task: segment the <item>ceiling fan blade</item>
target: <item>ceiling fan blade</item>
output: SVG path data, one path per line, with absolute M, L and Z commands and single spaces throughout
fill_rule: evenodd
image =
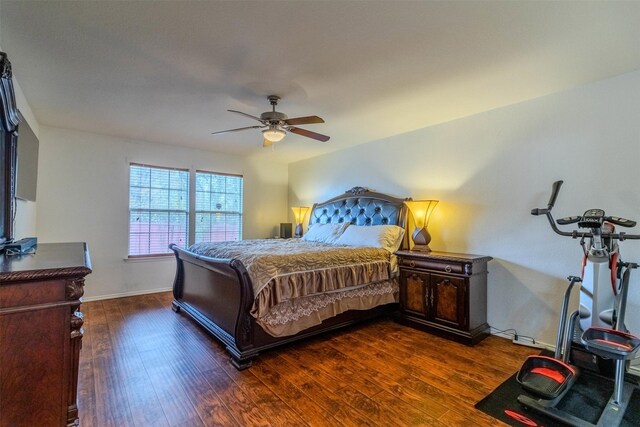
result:
M 293 127 L 289 127 L 288 130 L 293 133 L 310 138 L 324 142 L 328 141 L 331 137 L 324 135 L 304 129 Z
M 268 140 L 269 139 L 264 138 L 263 141 L 263 147 L 267 147 L 272 146 L 273 142 Z
M 240 131 L 250 129 L 256 129 L 264 127 L 265 126 L 254 125 L 256 126 L 251 126 L 233 129 L 221 131 L 213 132 L 212 135 L 226 133 Z
M 309 124 L 324 123 L 323 119 L 317 116 L 307 116 L 305 117 L 301 117 L 288 119 L 284 120 L 285 123 L 289 125 L 296 125 Z
M 261 122 L 263 121 L 258 117 L 245 113 L 240 111 L 234 110 L 228 110 L 226 111 L 232 112 L 243 115 L 245 116 Z

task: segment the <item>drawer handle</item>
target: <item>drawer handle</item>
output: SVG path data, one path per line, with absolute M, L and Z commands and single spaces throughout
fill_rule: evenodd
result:
M 409 266 L 413 268 L 414 268 L 416 264 L 415 265 L 415 261 L 411 260 L 410 262 L 409 260 Z
M 446 265 L 444 271 L 445 269 L 445 272 L 449 273 L 453 270 L 452 269 L 450 265 Z

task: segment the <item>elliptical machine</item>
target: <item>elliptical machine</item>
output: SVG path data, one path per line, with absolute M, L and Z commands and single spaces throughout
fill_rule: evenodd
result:
M 582 277 L 570 276 L 561 308 L 555 352 L 553 357 L 539 355 L 528 357 L 516 377 L 523 388 L 539 398 L 533 398 L 523 394 L 517 400 L 524 406 L 564 423 L 575 426 L 618 426 L 622 420 L 634 388 L 624 386 L 624 376 L 628 360 L 633 359 L 640 348 L 640 339 L 630 334 L 624 326 L 624 322 L 629 284 L 630 272 L 638 266 L 634 263 L 625 263 L 620 260 L 618 242 L 627 239 L 640 239 L 640 235 L 616 233 L 614 225 L 625 227 L 634 227 L 636 222 L 624 218 L 608 216 L 600 209 L 590 209 L 582 215 L 563 218 L 555 221 L 551 213 L 563 181 L 558 181 L 553 184 L 552 194 L 547 207 L 531 210 L 532 215 L 546 215 L 553 231 L 560 235 L 579 239 L 584 252 Z M 579 375 L 579 369 L 571 359 L 572 347 L 576 347 L 584 352 L 615 361 L 614 391 L 595 425 L 555 408 L 572 387 Z M 580 283 L 580 307 L 567 316 L 572 290 L 576 283 Z M 562 231 L 555 225 L 577 224 L 580 230 Z

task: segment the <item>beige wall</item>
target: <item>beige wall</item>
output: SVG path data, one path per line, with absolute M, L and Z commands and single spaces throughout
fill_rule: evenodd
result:
M 530 208 L 546 206 L 552 182 L 559 179 L 566 180 L 555 209 L 557 217 L 580 214 L 589 208 L 601 207 L 609 213 L 640 220 L 640 119 L 640 71 L 575 89 L 363 145 L 289 165 L 290 205 L 307 204 L 330 197 L 358 185 L 404 197 L 440 199 L 429 226 L 433 239 L 431 246 L 434 250 L 472 253 L 494 256 L 489 268 L 489 323 L 497 329 L 517 328 L 519 332 L 553 344 L 560 300 L 567 275 L 580 273 L 581 251 L 577 241 L 554 235 L 544 218 L 530 216 Z M 640 272 L 636 272 L 630 299 L 628 323 L 636 333 L 640 333 Z M 622 242 L 624 260 L 640 261 L 640 241 Z
M 175 271 L 175 260 L 170 258 L 152 261 L 138 262 L 125 261 L 128 249 L 128 163 L 132 162 L 242 174 L 244 178 L 244 207 L 243 230 L 244 238 L 256 238 L 272 236 L 277 224 L 287 219 L 287 167 L 283 164 L 253 161 L 234 156 L 170 146 L 47 127 L 40 127 L 39 179 L 37 195 L 37 235 L 40 242 L 86 241 L 89 245 L 94 272 L 88 277 L 84 295 L 91 297 L 140 293 L 171 287 Z

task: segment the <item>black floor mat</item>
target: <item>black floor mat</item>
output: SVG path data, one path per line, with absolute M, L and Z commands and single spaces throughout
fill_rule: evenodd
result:
M 521 394 L 529 394 L 523 391 L 514 374 L 490 394 L 475 405 L 476 408 L 512 426 L 521 426 L 525 425 L 550 427 L 563 425 L 549 418 L 522 407 L 517 401 L 517 397 Z M 613 380 L 583 370 L 572 388 L 558 405 L 558 409 L 562 410 L 591 423 L 596 423 L 613 391 Z M 640 426 L 640 390 L 636 384 L 625 383 L 625 387 L 636 387 L 633 393 L 623 421 L 621 426 Z

